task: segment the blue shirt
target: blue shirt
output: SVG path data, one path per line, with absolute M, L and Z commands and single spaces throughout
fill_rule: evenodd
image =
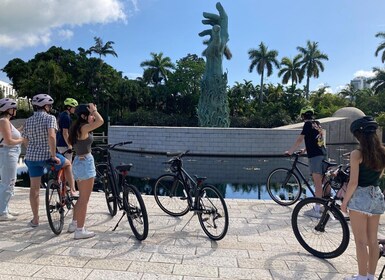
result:
M 51 115 L 44 111 L 38 111 L 34 112 L 33 116 L 29 117 L 26 121 L 24 129 L 21 136 L 28 139 L 28 144 L 25 157 L 25 160 L 34 161 L 41 161 L 50 159 L 51 156 L 48 141 L 48 129 L 53 128 L 57 131 L 57 124 L 55 116 Z
M 62 133 L 64 128 L 69 130 L 71 123 L 71 119 L 69 114 L 65 111 L 64 111 L 60 113 L 58 117 L 58 131 L 56 135 L 57 147 L 67 147 L 67 143 L 65 141 Z

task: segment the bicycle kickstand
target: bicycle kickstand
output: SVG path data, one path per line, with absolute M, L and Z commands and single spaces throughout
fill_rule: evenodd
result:
M 115 231 L 118 226 L 120 222 L 126 214 L 126 213 L 124 210 L 123 213 L 121 217 L 118 221 L 113 230 L 111 231 Z
M 189 224 L 192 219 L 196 214 L 197 213 L 194 213 L 182 228 L 180 231 L 184 231 L 183 230 L 187 225 L 188 224 Z

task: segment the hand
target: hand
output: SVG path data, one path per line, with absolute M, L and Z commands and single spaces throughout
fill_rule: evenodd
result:
M 51 158 L 51 159 L 55 161 L 55 164 L 60 164 L 60 159 L 56 156 Z
M 93 111 L 97 111 L 97 108 L 95 104 L 93 103 L 89 103 L 88 105 L 88 109 L 91 114 Z
M 292 155 L 292 152 L 288 151 L 286 151 L 285 150 L 284 155 L 288 156 Z

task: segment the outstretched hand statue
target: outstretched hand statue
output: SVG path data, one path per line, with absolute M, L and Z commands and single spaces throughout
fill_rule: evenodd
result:
M 206 56 L 206 68 L 205 75 L 223 75 L 222 66 L 222 58 L 224 54 L 228 60 L 231 58 L 231 53 L 226 45 L 229 39 L 228 30 L 228 17 L 222 5 L 218 2 L 216 5 L 217 10 L 219 11 L 219 15 L 211 13 L 204 12 L 203 15 L 206 19 L 202 20 L 202 24 L 211 25 L 213 28 L 202 31 L 198 35 L 202 37 L 210 34 L 210 39 L 203 43 L 207 44 L 207 48 L 203 51 L 203 55 Z

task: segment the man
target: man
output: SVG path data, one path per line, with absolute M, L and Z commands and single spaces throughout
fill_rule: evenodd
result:
M 304 122 L 304 125 L 301 133 L 298 137 L 293 145 L 285 154 L 291 155 L 304 141 L 306 149 L 302 150 L 307 152 L 307 154 L 309 161 L 309 167 L 315 187 L 315 193 L 316 197 L 322 197 L 323 160 L 326 159 L 326 150 L 322 128 L 319 122 L 314 119 L 314 110 L 311 106 L 307 106 L 302 108 L 300 112 L 301 117 Z M 320 217 L 321 213 L 320 212 L 319 205 L 315 205 L 317 206 L 307 214 L 314 217 Z
M 69 133 L 69 129 L 71 125 L 72 120 L 71 119 L 71 114 L 74 114 L 75 110 L 75 109 L 78 105 L 78 103 L 75 99 L 71 98 L 66 98 L 64 102 L 64 110 L 59 114 L 58 119 L 58 130 L 56 135 L 57 147 L 58 152 L 63 153 L 69 149 L 72 149 L 72 147 L 69 143 L 68 138 Z M 68 153 L 64 156 L 71 162 L 72 162 L 72 153 Z

